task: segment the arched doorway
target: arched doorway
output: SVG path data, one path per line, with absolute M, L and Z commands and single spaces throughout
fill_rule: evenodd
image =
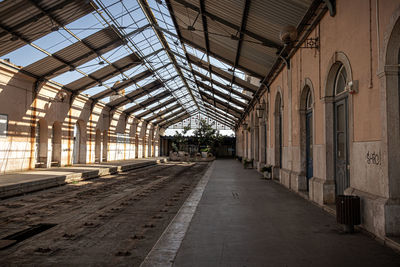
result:
M 107 130 L 104 130 L 103 133 L 102 151 L 102 162 L 106 162 L 107 161 L 108 149 L 108 134 Z
M 246 158 L 245 149 L 246 145 L 245 142 L 246 142 L 245 138 L 246 140 L 245 135 L 245 130 L 243 126 L 242 125 L 241 138 L 241 142 L 242 140 L 241 146 L 242 150 L 241 148 L 241 156 L 244 160 Z
M 353 79 L 351 66 L 347 56 L 342 52 L 335 52 L 329 62 L 330 68 L 325 79 L 325 96 L 323 99 L 324 103 L 325 121 L 325 170 L 325 178 L 322 182 L 324 189 L 321 193 L 313 187 L 321 182 L 312 178 L 313 185 L 312 192 L 310 192 L 310 196 L 316 195 L 323 203 L 334 204 L 337 194 L 343 194 L 350 184 L 350 164 L 351 160 L 352 142 L 351 138 L 353 129 L 353 115 L 351 107 L 353 106 L 352 99 L 348 94 L 347 85 Z M 314 158 L 314 162 L 322 160 Z
M 260 162 L 265 165 L 267 162 L 267 158 L 268 140 L 267 136 L 268 130 L 268 121 L 267 110 L 267 106 L 264 100 L 263 101 L 261 105 L 261 110 L 262 108 L 263 112 L 262 116 L 259 121 L 260 141 L 260 149 L 261 147 L 260 156 Z
M 281 95 L 279 91 L 276 96 L 275 105 L 274 121 L 275 131 L 275 144 L 274 148 L 275 164 L 275 168 L 279 168 L 279 170 L 282 166 L 282 148 L 283 144 L 282 133 L 282 120 L 283 122 L 282 115 L 282 110 Z M 276 176 L 273 178 L 277 179 L 280 177 L 275 175 L 274 176 Z M 279 175 L 277 171 L 276 174 L 278 174 Z
M 302 178 L 305 174 L 305 180 L 304 178 L 299 181 L 299 190 L 305 190 L 309 191 L 309 181 L 313 176 L 313 127 L 314 129 L 313 120 L 313 96 L 311 88 L 308 84 L 303 89 L 300 99 L 300 125 L 301 141 L 300 145 L 301 161 L 301 166 Z
M 79 163 L 80 154 L 80 150 L 81 132 L 79 125 L 79 123 L 76 123 L 74 127 L 74 135 L 73 139 L 74 143 L 73 148 L 73 162 L 71 163 L 75 164 Z
M 61 123 L 56 121 L 56 122 L 53 123 L 52 130 L 52 153 L 51 166 L 53 167 L 57 167 L 61 165 L 61 144 L 62 136 Z
M 254 121 L 253 114 L 250 113 L 250 124 L 248 134 L 249 137 L 248 142 L 248 158 L 254 160 Z
M 73 156 L 73 164 L 82 163 L 86 163 L 86 128 L 85 124 L 82 120 L 78 120 L 74 127 L 74 135 Z
M 397 19 L 393 18 L 393 22 L 391 32 L 387 32 L 388 38 L 382 71 L 384 74 L 381 79 L 382 84 L 385 84 L 384 91 L 380 94 L 385 95 L 384 102 L 386 102 L 386 110 L 382 117 L 383 137 L 386 144 L 381 150 L 387 151 L 387 160 L 382 159 L 382 167 L 387 170 L 388 180 L 387 190 L 388 200 L 385 204 L 385 231 L 386 235 L 400 236 L 399 214 L 400 206 L 398 199 L 400 199 L 400 111 L 400 14 L 397 12 Z
M 44 119 L 40 119 L 37 123 L 35 129 L 35 144 L 36 142 L 35 151 L 35 167 L 38 168 L 46 168 L 47 166 L 48 143 L 48 128 L 47 123 Z
M 259 119 L 256 111 L 253 112 L 254 120 L 254 129 L 253 134 L 254 138 L 253 145 L 254 157 L 254 161 L 258 163 L 260 161 L 259 158 L 259 144 L 260 146 L 259 137 Z
M 130 131 L 130 135 L 129 133 L 130 139 L 130 158 L 135 158 L 136 154 L 136 145 L 135 141 L 136 133 L 136 123 L 135 121 L 131 124 Z
M 337 73 L 334 86 L 334 123 L 333 127 L 334 131 L 334 172 L 336 195 L 343 195 L 345 189 L 350 186 L 349 157 L 349 139 L 348 116 L 348 95 L 346 87 L 348 81 L 346 68 L 341 64 Z
M 95 142 L 95 163 L 100 163 L 101 161 L 101 132 L 98 128 L 96 131 Z

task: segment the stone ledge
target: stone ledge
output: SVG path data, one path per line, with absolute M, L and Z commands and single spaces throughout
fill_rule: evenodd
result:
M 18 183 L 6 185 L 0 185 L 0 199 L 3 199 L 27 193 L 41 190 L 63 185 L 71 183 L 75 183 L 81 181 L 96 178 L 102 176 L 124 172 L 136 169 L 155 165 L 159 162 L 165 162 L 165 159 L 159 159 L 155 160 L 149 160 L 149 161 L 125 164 L 120 166 L 110 165 L 111 166 L 103 165 L 96 168 L 95 166 L 85 166 L 88 167 L 94 167 L 95 169 L 79 172 L 74 173 L 70 173 L 59 175 L 50 176 L 43 173 L 43 178 L 33 180 L 29 180 L 29 176 L 25 181 Z M 38 173 L 33 175 L 41 175 L 39 170 Z M 84 165 L 76 167 L 84 167 Z

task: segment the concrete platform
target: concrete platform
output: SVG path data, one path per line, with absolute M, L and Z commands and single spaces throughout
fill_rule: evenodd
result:
M 213 165 L 207 185 L 199 182 L 199 188 L 205 188 L 192 218 L 186 232 L 182 234 L 182 228 L 177 226 L 187 223 L 188 215 L 187 206 L 193 204 L 191 196 L 165 232 L 142 266 L 400 266 L 400 255 L 393 250 L 382 245 L 363 233 L 343 234 L 334 217 L 325 211 L 273 181 L 260 179 L 261 175 L 254 170 L 246 169 L 239 162 L 232 160 L 216 160 Z M 174 257 L 167 257 L 173 253 Z
M 116 173 L 128 171 L 157 164 L 157 163 L 167 161 L 163 156 L 158 158 L 150 158 L 129 160 L 121 161 L 105 162 L 97 164 L 77 164 L 70 167 L 59 167 L 18 172 L 0 175 L 0 199 L 6 198 L 48 188 L 78 181 Z

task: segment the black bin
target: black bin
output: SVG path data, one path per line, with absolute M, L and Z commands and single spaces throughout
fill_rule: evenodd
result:
M 336 212 L 337 222 L 344 225 L 345 232 L 354 232 L 354 225 L 358 225 L 361 223 L 360 206 L 360 198 L 357 196 L 341 195 L 336 196 Z

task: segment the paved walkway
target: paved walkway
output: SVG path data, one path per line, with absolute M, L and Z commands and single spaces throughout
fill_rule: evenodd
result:
M 0 199 L 47 188 L 77 181 L 120 172 L 132 170 L 138 168 L 156 164 L 157 162 L 166 160 L 162 157 L 157 158 L 148 158 L 118 161 L 106 162 L 95 164 L 77 164 L 70 167 L 56 167 L 9 173 L 0 175 Z
M 209 180 L 175 258 L 172 262 L 174 266 L 353 266 L 400 266 L 400 255 L 389 248 L 383 246 L 364 234 L 358 233 L 352 235 L 342 234 L 333 216 L 275 182 L 260 179 L 261 175 L 254 170 L 244 169 L 239 162 L 231 160 L 216 160 Z M 172 263 L 165 262 L 164 267 Z

